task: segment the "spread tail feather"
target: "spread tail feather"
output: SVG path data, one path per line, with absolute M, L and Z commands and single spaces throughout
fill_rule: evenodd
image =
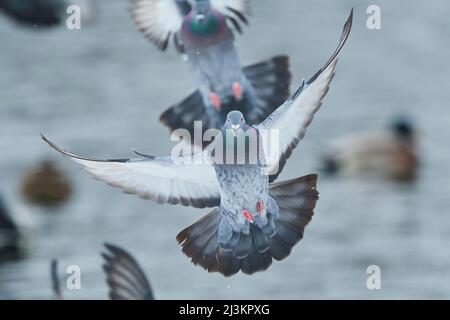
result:
M 318 176 L 315 173 L 307 176 L 274 184 L 270 188 L 270 193 L 277 203 L 279 208 L 279 217 L 276 223 L 277 229 L 276 235 L 270 239 L 271 253 L 274 259 L 281 260 L 287 257 L 290 253 L 293 247 L 303 238 L 304 230 L 307 225 L 311 221 L 319 194 L 316 188 Z
M 251 110 L 246 116 L 247 120 L 253 124 L 257 124 L 262 121 L 287 99 L 290 94 L 290 87 L 292 76 L 289 67 L 289 58 L 286 56 L 277 56 L 269 60 L 245 67 L 243 71 L 246 76 L 255 89 L 258 100 L 258 106 L 257 110 Z M 193 121 L 202 121 L 204 130 L 210 128 L 212 123 L 209 119 L 205 110 L 205 106 L 200 92 L 196 90 L 182 101 L 172 106 L 163 113 L 160 117 L 160 121 L 168 127 L 172 131 L 181 128 L 187 129 L 193 136 L 194 128 Z
M 182 245 L 182 250 L 185 255 L 191 258 L 192 263 L 202 266 L 205 269 L 210 272 L 217 272 L 219 268 L 217 257 L 219 249 L 218 242 L 218 228 L 221 218 L 220 213 L 220 209 L 217 208 L 190 226 L 179 233 L 176 238 L 178 243 Z
M 219 272 L 227 277 L 233 275 L 241 270 L 243 273 L 250 274 L 267 269 L 272 263 L 272 259 L 281 260 L 287 257 L 293 248 L 303 237 L 305 227 L 311 220 L 318 197 L 318 193 L 316 189 L 317 175 L 313 174 L 303 177 L 271 185 L 269 193 L 278 205 L 278 214 L 267 212 L 268 224 L 261 228 L 255 223 L 250 225 L 249 234 L 232 232 L 223 243 L 219 243 L 219 228 L 223 223 L 226 229 L 228 221 L 222 216 L 219 208 L 217 208 L 178 234 L 177 240 L 182 247 L 183 253 L 187 255 L 195 265 L 199 265 L 210 272 Z

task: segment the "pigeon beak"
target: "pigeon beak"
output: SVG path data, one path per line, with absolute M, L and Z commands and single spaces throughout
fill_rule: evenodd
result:
M 198 14 L 197 13 L 196 18 L 201 24 L 205 19 L 205 15 L 203 14 Z
M 237 134 L 237 131 L 240 127 L 240 125 L 238 124 L 236 125 L 231 125 L 231 127 L 233 130 L 233 134 L 236 138 Z

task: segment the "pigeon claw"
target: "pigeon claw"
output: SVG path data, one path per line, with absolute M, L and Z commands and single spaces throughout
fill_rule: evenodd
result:
M 254 221 L 254 218 L 249 211 L 245 210 L 242 211 L 244 218 L 245 216 L 245 219 L 251 223 L 255 222 Z
M 242 99 L 243 95 L 243 91 L 242 87 L 239 82 L 234 82 L 232 85 L 232 89 L 233 95 L 238 101 Z
M 216 110 L 220 110 L 222 102 L 220 96 L 213 92 L 210 92 L 208 96 L 209 100 L 211 104 Z
M 264 210 L 265 206 L 263 201 L 261 200 L 259 200 L 256 205 L 256 209 L 259 214 L 261 214 Z

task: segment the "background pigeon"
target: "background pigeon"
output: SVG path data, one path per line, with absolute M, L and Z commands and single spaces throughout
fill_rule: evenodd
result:
M 63 298 L 61 283 L 58 273 L 58 260 L 54 258 L 51 262 L 50 271 L 51 286 L 53 294 L 53 299 L 56 300 L 62 300 Z
M 48 27 L 63 24 L 68 16 L 66 12 L 67 7 L 73 4 L 81 6 L 81 12 L 83 21 L 88 22 L 93 18 L 94 4 L 94 0 L 75 0 L 71 1 L 63 0 L 0 0 L 0 9 L 18 22 L 38 27 Z
M 21 236 L 19 227 L 13 218 L 12 214 L 0 195 L 0 261 L 8 258 L 17 256 L 20 251 L 20 242 Z
M 154 296 L 148 279 L 137 262 L 129 252 L 115 245 L 105 243 L 106 253 L 101 253 L 104 260 L 103 268 L 107 276 L 106 282 L 109 288 L 109 297 L 113 300 L 154 300 Z M 55 258 L 51 263 L 51 269 L 50 269 L 53 298 L 57 300 L 63 299 L 62 289 L 58 272 L 58 262 Z
M 264 130 L 277 130 L 279 134 L 279 149 L 275 157 L 265 157 L 265 150 L 256 162 L 241 164 L 222 164 L 218 162 L 196 161 L 199 157 L 203 159 L 212 157 L 210 151 L 219 146 L 220 139 L 215 139 L 204 152 L 179 158 L 146 156 L 136 159 L 97 160 L 77 156 L 65 151 L 43 137 L 50 146 L 81 165 L 97 178 L 113 186 L 122 188 L 126 193 L 132 193 L 162 203 L 178 204 L 200 208 L 209 207 L 218 207 L 189 227 L 179 233 L 177 239 L 183 248 L 183 252 L 192 259 L 193 264 L 198 264 L 210 272 L 219 272 L 226 276 L 233 275 L 240 270 L 248 274 L 267 269 L 271 265 L 272 259 L 281 260 L 289 255 L 293 246 L 303 237 L 304 229 L 311 219 L 318 196 L 316 188 L 317 175 L 312 175 L 274 184 L 268 184 L 276 179 L 293 150 L 304 135 L 315 114 L 319 108 L 333 78 L 338 56 L 350 33 L 353 14 L 353 9 L 343 29 L 338 47 L 326 64 L 309 81 L 304 81 L 297 91 L 262 123 L 255 127 L 248 126 L 242 113 L 238 111 L 230 112 L 223 128 L 227 133 L 231 130 L 236 138 L 230 141 L 236 142 L 239 138 L 239 132 L 249 133 Z M 262 169 L 267 169 L 271 176 L 262 173 Z M 249 155 L 246 150 L 245 157 Z
M 136 260 L 134 259 L 132 255 L 125 250 L 115 245 L 109 244 L 105 244 L 108 253 L 102 253 L 105 262 L 103 268 L 107 276 L 107 282 L 109 289 L 109 297 L 113 300 L 154 300 L 154 296 L 148 279 Z
M 237 109 L 243 112 L 249 124 L 257 124 L 266 118 L 274 109 L 288 98 L 291 79 L 288 56 L 280 56 L 242 69 L 234 44 L 233 29 L 241 32 L 241 23 L 248 24 L 247 18 L 250 13 L 250 0 L 245 0 L 132 0 L 131 12 L 137 26 L 160 50 L 165 50 L 172 39 L 178 51 L 185 54 L 188 58 L 198 85 L 198 89 L 181 102 L 174 105 L 162 114 L 160 120 L 172 130 L 183 128 L 188 129 L 193 135 L 193 121 L 202 121 L 204 130 L 211 128 L 221 128 L 229 111 Z

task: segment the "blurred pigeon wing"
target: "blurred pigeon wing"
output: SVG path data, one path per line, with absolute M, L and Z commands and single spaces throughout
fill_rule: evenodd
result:
M 61 288 L 60 280 L 58 274 L 58 260 L 54 258 L 51 262 L 51 268 L 50 273 L 51 277 L 52 289 L 54 295 L 53 298 L 59 300 L 63 299 Z
M 241 23 L 248 24 L 247 17 L 251 14 L 250 5 L 250 0 L 211 0 L 211 3 L 214 8 L 219 11 L 231 22 L 230 26 L 235 28 L 240 34 L 242 30 L 241 27 Z
M 226 14 L 232 13 L 238 17 L 236 12 L 244 16 L 246 15 L 250 15 L 251 11 L 250 0 L 211 0 L 211 5 L 212 3 L 213 7 L 220 11 L 221 13 Z
M 206 164 L 175 164 L 169 157 L 163 158 L 150 157 L 133 159 L 122 159 L 100 160 L 84 158 L 68 152 L 62 149 L 44 137 L 41 137 L 54 149 L 78 163 L 96 178 L 114 187 L 122 188 L 126 194 L 136 194 L 145 199 L 150 199 L 160 203 L 179 204 L 185 206 L 192 206 L 197 208 L 214 207 L 220 205 L 220 196 L 219 187 L 213 167 Z
M 174 0 L 131 0 L 131 6 L 130 10 L 134 21 L 139 30 L 161 50 L 165 51 L 171 38 L 180 30 L 182 24 L 183 18 L 180 8 Z
M 269 116 L 265 121 L 258 125 L 258 129 L 263 130 L 277 130 L 279 134 L 279 138 L 278 153 L 269 159 L 269 172 L 271 176 L 270 181 L 274 181 L 281 172 L 287 160 L 290 156 L 293 150 L 304 136 L 307 128 L 311 122 L 314 115 L 320 107 L 323 99 L 327 93 L 332 80 L 339 53 L 344 45 L 349 35 L 351 29 L 353 13 L 353 9 L 344 27 L 338 47 L 326 64 L 311 79 L 306 82 L 304 81 L 298 90 L 282 105 Z
M 153 293 L 149 282 L 145 274 L 135 259 L 125 250 L 117 246 L 109 244 L 104 244 L 109 253 L 103 253 L 102 255 L 105 261 L 103 268 L 107 276 L 107 283 L 109 287 L 109 295 L 112 300 L 154 300 Z

